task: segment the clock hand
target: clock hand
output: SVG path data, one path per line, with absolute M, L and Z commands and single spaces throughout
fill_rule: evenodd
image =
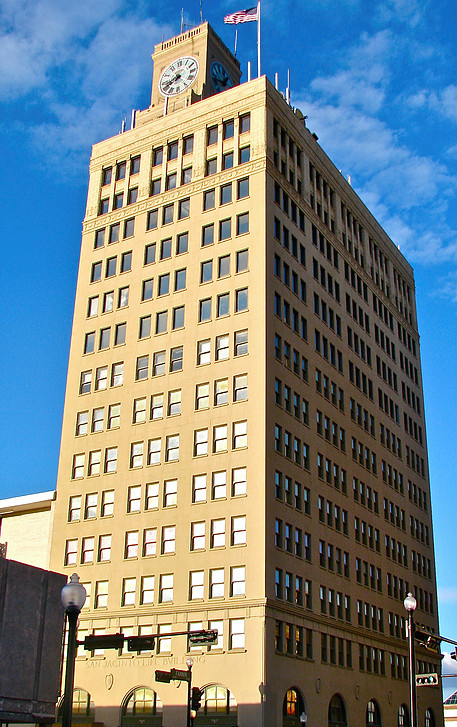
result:
M 165 84 L 164 83 L 164 88 L 168 88 L 170 86 L 177 80 L 180 78 L 182 74 L 179 71 L 176 75 Z

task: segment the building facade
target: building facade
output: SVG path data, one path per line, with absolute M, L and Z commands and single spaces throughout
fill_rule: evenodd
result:
M 184 723 L 186 688 L 154 682 L 154 669 L 183 668 L 192 655 L 194 684 L 205 689 L 196 724 L 256 725 L 408 725 L 409 719 L 404 597 L 410 589 L 419 601 L 415 619 L 424 628 L 438 632 L 433 542 L 422 387 L 413 270 L 307 130 L 302 114 L 293 110 L 264 76 L 241 85 L 238 62 L 206 23 L 155 47 L 151 107 L 137 114 L 134 128 L 94 146 L 82 240 L 65 405 L 51 561 L 51 568 L 78 572 L 89 596 L 80 623 L 80 636 L 90 633 L 159 634 L 154 652 L 133 655 L 127 652 L 79 653 L 76 671 L 76 707 L 82 718 L 110 725 Z M 419 725 L 442 725 L 442 704 L 436 689 L 419 690 Z M 172 633 L 201 628 L 218 629 L 217 643 L 197 646 Z M 419 648 L 418 671 L 438 671 L 439 658 Z
M 44 569 L 49 569 L 55 490 L 40 493 L 9 498 L 0 500 L 0 556 Z M 23 537 L 26 531 L 28 537 Z

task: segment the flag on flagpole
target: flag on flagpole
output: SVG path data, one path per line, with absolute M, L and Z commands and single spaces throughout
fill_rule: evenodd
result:
M 258 19 L 258 6 L 256 6 L 251 8 L 235 12 L 224 17 L 224 23 L 229 24 L 236 24 L 248 22 L 257 21 Z

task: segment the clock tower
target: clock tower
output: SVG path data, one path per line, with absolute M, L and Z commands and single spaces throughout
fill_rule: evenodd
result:
M 241 75 L 239 62 L 215 33 L 207 22 L 180 35 L 156 45 L 152 57 L 154 65 L 151 102 L 150 108 L 137 114 L 137 126 L 159 116 L 166 115 L 239 84 Z

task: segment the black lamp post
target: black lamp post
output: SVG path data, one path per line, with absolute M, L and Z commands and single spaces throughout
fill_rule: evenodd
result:
M 187 698 L 187 719 L 186 721 L 187 727 L 191 727 L 192 722 L 191 717 L 191 697 L 192 689 L 191 685 L 192 679 L 192 668 L 194 661 L 192 657 L 188 657 L 186 660 L 186 664 L 188 669 L 188 680 L 187 685 L 188 683 Z
M 79 581 L 79 576 L 75 573 L 71 575 L 70 580 L 63 588 L 61 592 L 61 596 L 62 604 L 65 610 L 68 626 L 68 638 L 66 660 L 66 667 L 64 693 L 62 715 L 62 727 L 71 727 L 75 664 L 77 645 L 76 641 L 77 627 L 77 623 L 80 612 L 84 605 L 86 598 L 86 590 Z
M 415 644 L 414 639 L 415 633 L 414 616 L 414 612 L 417 606 L 417 602 L 412 593 L 408 593 L 408 594 L 404 601 L 404 606 L 408 614 L 408 632 L 409 654 L 409 673 L 410 701 L 411 723 L 411 727 L 417 727 L 417 713 L 416 690 L 415 656 Z

